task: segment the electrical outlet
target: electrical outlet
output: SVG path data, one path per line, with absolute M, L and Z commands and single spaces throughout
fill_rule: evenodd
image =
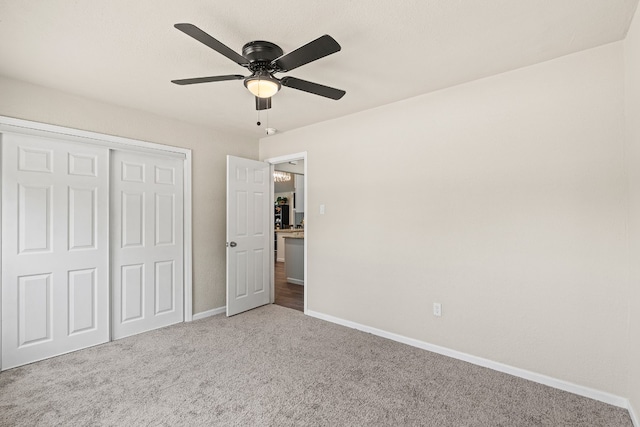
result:
M 433 303 L 433 315 L 437 317 L 440 317 L 442 313 L 442 307 L 440 303 Z

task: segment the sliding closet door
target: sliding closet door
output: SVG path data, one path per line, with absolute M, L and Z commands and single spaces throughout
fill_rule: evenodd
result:
M 108 341 L 109 337 L 109 230 L 108 149 L 25 135 L 2 134 L 2 370 Z
M 112 156 L 111 200 L 112 226 L 115 231 L 112 235 L 112 337 L 116 339 L 183 321 L 183 159 L 119 151 L 113 151 Z

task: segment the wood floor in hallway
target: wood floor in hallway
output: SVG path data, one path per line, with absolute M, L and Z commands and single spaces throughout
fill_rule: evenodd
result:
M 275 304 L 301 311 L 304 311 L 304 286 L 288 283 L 286 280 L 284 262 L 275 262 Z

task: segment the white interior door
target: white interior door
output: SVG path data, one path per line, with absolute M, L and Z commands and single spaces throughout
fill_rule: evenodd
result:
M 270 194 L 271 186 L 270 165 L 266 163 L 227 155 L 227 313 L 227 317 L 270 303 L 269 261 L 272 240 L 270 220 L 271 216 L 271 203 Z
M 115 150 L 112 154 L 111 205 L 113 234 L 112 232 L 112 337 L 116 339 L 183 321 L 183 205 L 184 201 L 183 174 L 183 159 Z
M 108 149 L 86 145 L 75 144 L 26 135 L 2 134 L 2 370 L 104 342 L 109 341 L 109 286 Z

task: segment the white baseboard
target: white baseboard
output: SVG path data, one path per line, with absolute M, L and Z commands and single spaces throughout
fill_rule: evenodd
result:
M 276 261 L 279 262 L 285 262 L 285 258 L 276 258 Z
M 630 402 L 629 401 L 628 407 L 629 413 L 633 423 L 634 427 L 640 427 L 640 420 L 634 411 L 632 406 Z
M 429 351 L 491 369 L 552 387 L 623 408 L 628 409 L 633 420 L 635 427 L 640 427 L 627 399 L 619 396 L 544 375 L 472 355 L 400 335 L 321 313 L 307 310 L 306 314 L 313 317 L 365 332 Z
M 287 277 L 286 280 L 289 283 L 299 285 L 304 285 L 304 280 L 297 279 L 289 277 Z
M 222 306 L 217 308 L 198 313 L 193 315 L 193 321 L 216 315 L 221 314 L 226 312 L 226 306 Z

